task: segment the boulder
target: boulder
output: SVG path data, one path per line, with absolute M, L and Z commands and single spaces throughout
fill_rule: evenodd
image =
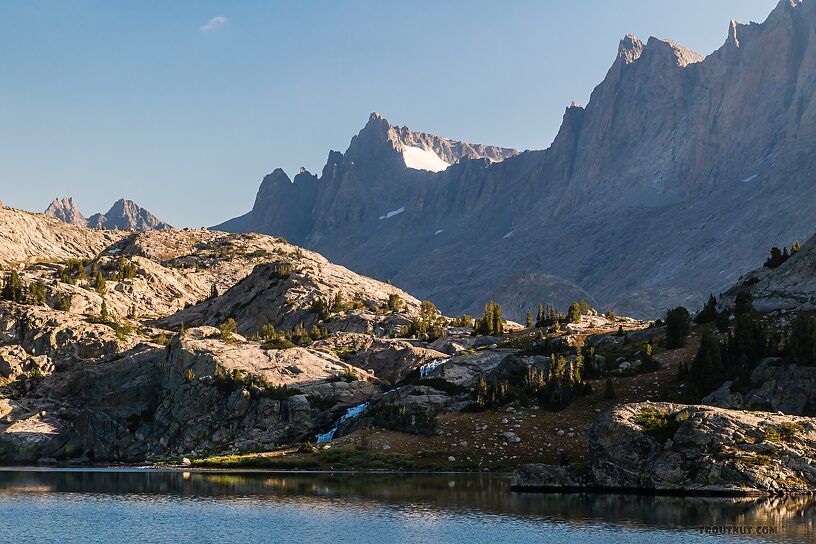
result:
M 590 430 L 587 468 L 562 469 L 527 467 L 515 473 L 514 484 L 518 489 L 558 489 L 578 487 L 664 493 L 717 494 L 767 494 L 808 493 L 816 490 L 816 469 L 809 460 L 816 454 L 816 419 L 760 412 L 748 412 L 709 407 L 647 402 L 620 406 L 600 416 Z

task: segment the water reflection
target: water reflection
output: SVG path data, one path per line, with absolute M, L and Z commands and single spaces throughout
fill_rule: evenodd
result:
M 542 495 L 511 492 L 509 478 L 495 475 L 403 475 L 227 473 L 145 471 L 15 471 L 0 471 L 0 507 L 7 501 L 14 506 L 12 513 L 25 512 L 25 505 L 38 497 L 69 498 L 74 501 L 123 501 L 135 505 L 169 500 L 226 505 L 233 504 L 283 508 L 288 512 L 353 511 L 355 516 L 398 516 L 400 523 L 422 522 L 426 524 L 445 519 L 467 516 L 504 523 L 511 519 L 534 527 L 570 531 L 576 528 L 591 528 L 597 536 L 603 531 L 655 531 L 690 534 L 699 526 L 726 525 L 780 527 L 783 533 L 768 538 L 775 540 L 807 541 L 816 538 L 816 500 L 809 497 L 770 498 L 691 498 L 624 495 Z

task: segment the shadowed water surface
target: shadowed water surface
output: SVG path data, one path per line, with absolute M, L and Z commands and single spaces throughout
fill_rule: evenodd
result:
M 816 540 L 816 500 L 807 497 L 750 499 L 654 497 L 626 495 L 542 495 L 510 492 L 508 477 L 493 475 L 397 475 L 176 472 L 137 470 L 16 470 L 0 470 L 0 542 L 158 542 L 367 542 L 407 544 L 417 542 L 567 542 L 586 543 L 641 542 L 653 544 L 684 542 L 808 542 Z M 770 532 L 775 534 L 734 536 L 701 532 L 705 526 L 715 526 L 715 531 L 729 530 Z

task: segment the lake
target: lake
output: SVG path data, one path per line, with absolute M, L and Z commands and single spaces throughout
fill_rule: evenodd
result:
M 160 543 L 167 542 L 314 542 L 402 544 L 433 542 L 503 543 L 558 542 L 594 543 L 639 542 L 654 544 L 684 542 L 813 542 L 816 538 L 816 500 L 808 497 L 751 499 L 655 497 L 628 495 L 544 495 L 511 492 L 509 477 L 498 475 L 433 474 L 328 474 L 233 472 L 180 472 L 133 469 L 67 470 L 57 469 L 0 469 L 0 542 Z M 729 529 L 742 535 L 721 534 Z

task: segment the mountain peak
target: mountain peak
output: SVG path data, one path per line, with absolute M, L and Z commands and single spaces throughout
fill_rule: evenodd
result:
M 642 53 L 644 46 L 643 42 L 633 35 L 627 34 L 620 42 L 618 50 L 618 58 L 622 60 L 625 64 L 630 64 L 639 59 Z
M 650 37 L 644 49 L 651 54 L 656 54 L 663 60 L 668 60 L 678 66 L 683 67 L 703 61 L 704 57 L 692 50 L 673 40 Z
M 98 213 L 86 218 L 79 212 L 73 197 L 55 198 L 45 211 L 45 215 L 51 216 L 69 224 L 83 226 L 122 230 L 127 229 L 146 230 L 171 228 L 168 224 L 160 220 L 131 200 L 121 198 L 114 203 L 108 212 L 104 214 Z
M 125 198 L 121 198 L 113 204 L 106 214 L 102 215 L 92 216 L 88 221 L 90 226 L 98 226 L 113 229 L 123 230 L 127 229 L 144 230 L 158 230 L 170 228 L 170 225 L 162 221 L 152 214 L 134 202 Z
M 73 197 L 61 197 L 53 200 L 44 213 L 49 216 L 54 217 L 66 223 L 81 226 L 85 226 L 87 222 L 86 218 L 82 215 L 77 206 Z

